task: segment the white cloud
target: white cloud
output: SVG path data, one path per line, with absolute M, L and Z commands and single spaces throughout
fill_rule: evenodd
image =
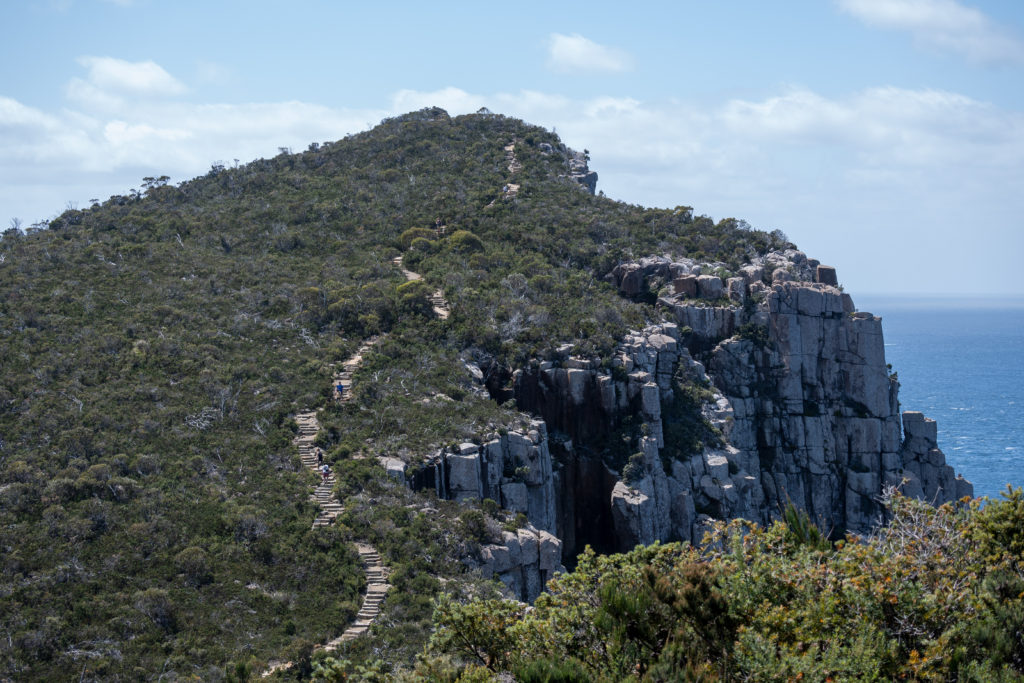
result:
M 549 36 L 548 55 L 548 65 L 552 70 L 563 73 L 621 73 L 631 70 L 633 66 L 633 58 L 622 49 L 601 45 L 578 34 L 565 35 L 554 33 Z
M 599 97 L 583 100 L 532 91 L 480 95 L 452 87 L 430 92 L 403 90 L 392 100 L 395 112 L 437 105 L 453 114 L 472 113 L 482 106 L 556 129 L 569 144 L 604 150 L 604 162 L 639 164 L 677 164 L 691 161 L 712 162 L 700 157 L 737 158 L 735 173 L 757 156 L 792 153 L 797 150 L 828 147 L 861 167 L 890 166 L 929 168 L 936 163 L 956 164 L 959 169 L 1024 165 L 1024 116 L 956 93 L 928 89 L 916 90 L 889 87 L 867 89 L 842 98 L 830 98 L 799 87 L 759 101 L 733 99 L 707 110 L 678 102 L 644 102 L 631 98 Z
M 124 100 L 116 110 L 67 110 L 49 114 L 6 97 L 0 98 L 0 205 L 10 215 L 32 222 L 58 213 L 72 197 L 82 205 L 87 198 L 125 193 L 145 175 L 169 175 L 177 181 L 205 173 L 214 162 L 246 161 L 275 155 L 280 146 L 302 149 L 312 141 L 334 140 L 367 127 L 390 114 L 388 110 L 340 110 L 302 102 L 255 103 L 232 105 L 210 105 L 160 101 L 153 102 Z M 69 198 L 79 186 L 88 186 Z
M 909 31 L 919 43 L 959 54 L 976 63 L 1024 63 L 1024 42 L 1004 31 L 979 10 L 965 6 L 953 0 L 837 0 L 841 9 L 868 24 L 882 28 Z
M 185 86 L 153 61 L 134 62 L 108 57 L 82 56 L 77 62 L 88 69 L 87 79 L 89 84 L 107 93 L 143 96 L 158 96 L 177 95 L 186 92 Z
M 448 87 L 437 91 L 425 92 L 407 89 L 398 91 L 392 98 L 392 110 L 398 112 L 416 111 L 427 107 L 438 106 L 452 112 L 470 113 L 488 105 L 486 96 L 472 95 L 461 89 L 454 87 Z
M 124 99 L 120 96 L 107 91 L 86 80 L 77 77 L 70 80 L 65 89 L 66 97 L 77 105 L 88 110 L 109 111 L 115 111 L 124 105 Z

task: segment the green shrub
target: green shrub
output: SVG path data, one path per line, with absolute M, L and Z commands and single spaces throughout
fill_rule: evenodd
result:
M 435 231 L 424 228 L 418 227 L 414 227 L 406 230 L 399 236 L 399 244 L 403 251 L 410 249 L 416 240 L 423 240 L 429 242 L 435 238 Z
M 456 230 L 449 236 L 445 242 L 447 248 L 456 253 L 465 254 L 483 251 L 484 247 L 482 240 L 471 232 L 464 230 Z
M 629 459 L 622 471 L 621 477 L 623 482 L 631 486 L 641 480 L 646 474 L 643 460 L 644 458 L 643 453 L 634 453 Z

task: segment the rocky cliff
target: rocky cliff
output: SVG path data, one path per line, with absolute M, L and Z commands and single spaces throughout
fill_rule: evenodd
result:
M 580 184 L 591 194 L 595 194 L 598 177 L 597 172 L 589 169 L 587 152 L 581 153 L 570 149 L 568 155 L 569 177 Z
M 652 278 L 671 278 L 672 283 L 657 301 L 683 327 L 682 346 L 704 360 L 716 392 L 704 413 L 723 433 L 723 445 L 663 468 L 652 439 L 642 441 L 644 475 L 634 484 L 618 483 L 613 493 L 616 532 L 624 545 L 676 538 L 699 540 L 701 514 L 719 518 L 744 517 L 765 523 L 778 517 L 788 501 L 805 510 L 820 527 L 835 536 L 848 532 L 866 533 L 883 520 L 879 497 L 886 486 L 899 487 L 905 494 L 940 503 L 974 493 L 970 483 L 955 475 L 937 446 L 935 423 L 916 412 L 900 412 L 897 382 L 885 362 L 881 318 L 855 310 L 852 299 L 837 287 L 835 271 L 792 250 L 768 255 L 725 279 L 705 272 L 721 267 L 654 259 L 617 268 L 610 278 L 626 295 L 634 295 Z
M 416 487 L 433 487 L 444 499 L 491 498 L 508 510 L 525 513 L 531 525 L 528 531 L 547 552 L 534 557 L 532 539 L 512 538 L 484 549 L 483 571 L 497 575 L 524 599 L 533 599 L 564 547 L 567 560 L 589 543 L 600 550 L 623 550 L 660 540 L 700 541 L 708 520 L 741 517 L 767 524 L 780 516 L 789 501 L 807 512 L 816 524 L 835 538 L 847 532 L 866 533 L 884 520 L 880 497 L 887 486 L 937 504 L 973 493 L 970 483 L 955 475 L 937 446 L 935 423 L 917 412 L 900 412 L 897 380 L 886 364 L 880 318 L 855 309 L 852 299 L 838 287 L 835 270 L 791 250 L 771 253 L 730 274 L 723 265 L 654 258 L 619 265 L 606 277 L 625 297 L 653 297 L 670 320 L 627 335 L 610 358 L 577 358 L 569 344 L 507 375 L 509 387 L 496 389 L 501 397 L 513 396 L 519 408 L 534 417 L 528 428 L 441 450 L 417 476 Z
M 562 569 L 562 541 L 556 534 L 556 478 L 549 448 L 546 424 L 541 420 L 531 420 L 524 429 L 493 434 L 478 444 L 470 442 L 440 449 L 421 466 L 407 473 L 404 462 L 396 458 L 383 458 L 382 463 L 392 477 L 406 482 L 416 489 L 433 489 L 439 498 L 452 500 L 491 499 L 509 511 L 525 515 L 530 524 L 514 532 L 503 531 L 501 542 L 481 546 L 479 562 L 470 560 L 487 577 L 495 576 L 506 584 L 514 595 L 525 601 L 533 602 L 552 573 Z

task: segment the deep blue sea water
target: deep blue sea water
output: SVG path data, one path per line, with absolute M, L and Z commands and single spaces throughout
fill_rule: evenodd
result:
M 882 316 L 886 359 L 899 374 L 901 410 L 918 410 L 938 422 L 938 440 L 949 464 L 974 484 L 975 495 L 995 497 L 1009 484 L 1024 487 L 1024 301 L 905 299 L 853 296 L 858 309 Z

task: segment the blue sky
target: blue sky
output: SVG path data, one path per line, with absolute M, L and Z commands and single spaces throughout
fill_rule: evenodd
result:
M 570 146 L 589 149 L 602 191 L 617 200 L 655 206 L 687 205 L 716 218 L 735 216 L 763 229 L 781 229 L 810 255 L 837 266 L 842 284 L 855 294 L 1024 295 L 1024 281 L 1017 273 L 1024 237 L 1024 3 L 1014 0 L 836 0 L 800 1 L 487 3 L 209 2 L 137 0 L 28 0 L 0 5 L 0 23 L 7 28 L 0 58 L 0 228 L 16 217 L 26 225 L 139 185 L 142 176 L 167 174 L 176 182 L 205 172 L 213 162 L 243 162 L 366 129 L 384 117 L 434 104 L 462 114 L 483 106 L 556 130 Z

